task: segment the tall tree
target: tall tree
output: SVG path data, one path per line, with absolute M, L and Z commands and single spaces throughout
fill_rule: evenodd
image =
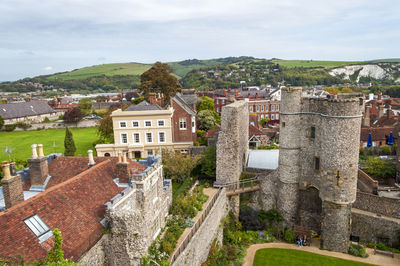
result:
M 66 132 L 64 142 L 65 151 L 64 152 L 64 156 L 74 156 L 74 155 L 76 151 L 76 147 L 74 142 L 72 133 L 68 127 L 66 127 Z
M 179 91 L 181 87 L 176 77 L 172 75 L 173 69 L 167 64 L 159 62 L 156 62 L 152 67 L 141 75 L 141 83 L 138 89 L 144 94 L 145 99 L 149 100 L 149 94 L 153 92 L 154 93 L 161 93 L 163 97 L 165 106 L 170 102 L 170 99 L 176 95 L 177 91 Z
M 82 112 L 81 112 L 80 108 L 76 107 L 75 107 L 65 112 L 63 119 L 66 122 L 77 122 L 81 120 L 83 116 Z
M 4 124 L 4 118 L 3 120 L 2 116 L 0 116 L 0 131 L 3 126 Z

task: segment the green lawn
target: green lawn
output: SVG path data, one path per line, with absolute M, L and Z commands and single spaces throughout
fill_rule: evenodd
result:
M 64 153 L 64 145 L 65 129 L 47 129 L 49 130 L 31 131 L 7 132 L 0 132 L 0 161 L 8 160 L 8 154 L 4 152 L 6 146 L 15 148 L 12 152 L 12 159 L 25 160 L 31 156 L 31 150 L 30 148 L 31 144 L 44 144 L 44 151 L 46 155 L 55 152 L 60 153 Z M 87 150 L 91 149 L 95 151 L 92 144 L 97 139 L 96 128 L 83 128 L 81 129 L 71 129 L 77 150 L 75 155 L 81 154 L 83 155 L 87 155 Z M 53 143 L 55 140 L 55 150 L 53 147 Z
M 269 248 L 258 250 L 255 255 L 253 266 L 275 265 L 288 266 L 308 266 L 310 265 L 327 266 L 331 265 L 336 266 L 370 265 L 364 263 L 325 256 L 308 252 L 301 251 L 288 249 Z
M 116 63 L 112 64 L 104 64 L 81 68 L 70 72 L 62 73 L 53 75 L 48 78 L 52 79 L 57 78 L 65 80 L 69 80 L 84 79 L 91 77 L 105 75 L 109 76 L 120 75 L 140 75 L 144 72 L 148 70 L 152 65 L 148 64 L 132 63 Z
M 361 63 L 365 63 L 366 62 L 348 61 L 324 61 L 304 60 L 273 60 L 273 62 L 283 66 L 291 68 L 298 67 L 336 67 L 348 65 Z

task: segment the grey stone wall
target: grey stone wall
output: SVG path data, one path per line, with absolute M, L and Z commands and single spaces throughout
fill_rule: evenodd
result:
M 27 132 L 28 131 L 40 129 L 61 129 L 66 127 L 67 126 L 70 128 L 83 128 L 96 127 L 98 122 L 98 120 L 83 120 L 76 123 L 53 122 L 45 123 L 39 123 L 31 124 L 31 127 L 26 129 Z M 15 131 L 25 131 L 25 130 L 20 128 L 16 128 Z
M 372 213 L 360 212 L 353 208 L 351 215 L 352 220 L 351 229 L 351 234 L 355 236 L 359 236 L 361 241 L 376 242 L 382 242 L 388 245 L 392 245 L 392 242 L 397 241 L 397 233 L 400 228 L 400 219 L 391 219 L 387 217 L 379 216 Z
M 103 235 L 103 237 L 89 250 L 77 261 L 83 265 L 90 266 L 102 266 L 107 264 L 106 261 L 104 247 L 104 243 L 108 241 L 108 239 L 109 235 Z
M 182 265 L 198 266 L 202 264 L 207 258 L 212 244 L 216 237 L 218 241 L 222 241 L 221 219 L 225 217 L 228 213 L 228 205 L 227 201 L 226 192 L 224 188 L 207 217 L 202 224 L 191 240 L 186 248 L 178 257 L 172 265 L 173 266 L 184 266 Z
M 351 205 L 355 208 L 375 213 L 383 215 L 390 217 L 400 218 L 400 199 L 393 198 L 381 197 L 372 194 L 361 192 L 357 192 L 357 198 L 355 202 Z
M 261 179 L 260 186 L 260 190 L 252 193 L 252 198 L 249 204 L 249 206 L 256 210 L 260 210 L 261 209 L 265 210 L 276 209 L 277 207 L 277 197 L 278 175 L 278 171 L 266 171 L 256 175 Z M 245 169 L 248 170 L 248 168 Z
M 217 144 L 217 156 L 216 179 L 216 183 L 225 183 L 238 181 L 243 168 L 247 164 L 248 148 L 248 132 L 249 120 L 247 102 L 243 101 L 238 101 L 225 106 L 222 109 L 221 124 L 221 131 L 219 132 Z

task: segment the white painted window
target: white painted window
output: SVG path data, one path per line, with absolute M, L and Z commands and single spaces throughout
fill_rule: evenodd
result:
M 187 129 L 187 125 L 186 118 L 180 118 L 179 121 L 179 126 L 180 130 L 185 130 Z
M 146 120 L 145 123 L 145 127 L 151 127 L 152 125 L 152 121 L 150 120 Z
M 219 113 L 219 107 L 216 107 L 216 112 Z
M 274 114 L 271 114 L 271 120 L 274 120 Z
M 125 133 L 121 133 L 121 144 L 127 144 L 128 142 L 127 134 Z
M 159 132 L 158 135 L 158 139 L 159 143 L 165 143 L 166 141 L 166 139 L 165 132 Z
M 122 128 L 126 128 L 127 126 L 127 122 L 125 121 L 120 121 L 119 123 L 119 127 Z
M 265 118 L 269 118 L 269 114 L 267 114 L 266 113 Z
M 157 120 L 157 123 L 159 127 L 164 127 L 165 125 L 165 120 Z
M 265 105 L 265 111 L 268 111 L 269 109 L 268 105 Z
M 261 110 L 263 113 L 264 109 L 264 105 L 261 105 Z
M 250 106 L 250 112 L 253 112 L 253 106 Z
M 261 106 L 257 105 L 256 108 L 257 113 L 259 111 L 259 107 Z
M 225 99 L 222 100 L 222 105 L 226 104 L 225 103 Z
M 140 133 L 133 133 L 133 137 L 134 143 L 140 143 Z
M 271 105 L 271 111 L 275 111 L 274 110 L 275 105 Z
M 264 114 L 261 114 L 261 119 L 265 118 L 264 117 Z
M 276 114 L 275 118 L 277 119 L 275 120 L 279 120 L 279 114 Z
M 147 132 L 146 135 L 146 143 L 152 143 L 153 141 L 152 133 L 151 132 Z
M 276 107 L 276 111 L 279 111 L 279 105 L 277 103 Z
M 139 121 L 135 121 L 137 120 L 133 121 L 132 122 L 132 127 L 137 128 L 139 127 Z

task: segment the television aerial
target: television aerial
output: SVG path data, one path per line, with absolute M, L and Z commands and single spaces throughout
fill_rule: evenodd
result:
M 11 152 L 16 148 L 10 148 L 12 147 L 8 148 L 7 145 L 5 151 L 8 155 L 9 157 L 9 162 L 11 162 Z

